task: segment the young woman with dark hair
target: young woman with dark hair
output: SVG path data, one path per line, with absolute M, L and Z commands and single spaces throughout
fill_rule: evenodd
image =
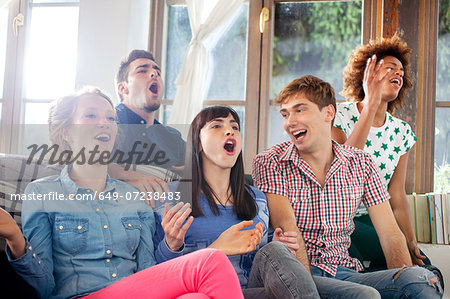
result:
M 171 185 L 171 189 L 179 192 L 181 201 L 192 203 L 192 213 L 184 225 L 191 225 L 187 230 L 176 214 L 179 203 L 169 210 L 169 204 L 157 209 L 157 236 L 160 241 L 155 254 L 157 261 L 162 261 L 207 247 L 219 249 L 228 256 L 238 275 L 245 296 L 252 296 L 256 293 L 259 298 L 266 296 L 273 298 L 298 298 L 302 296 L 310 298 L 318 298 L 317 290 L 310 274 L 296 258 L 294 254 L 298 248 L 296 234 L 292 232 L 282 232 L 279 227 L 275 231 L 273 241 L 267 244 L 269 215 L 265 195 L 257 189 L 245 184 L 242 151 L 242 140 L 239 116 L 232 108 L 220 106 L 204 108 L 193 120 L 188 134 L 185 170 L 181 181 Z M 178 221 L 178 227 L 169 232 L 166 226 Z

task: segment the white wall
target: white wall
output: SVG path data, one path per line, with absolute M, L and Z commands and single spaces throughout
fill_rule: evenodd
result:
M 118 101 L 115 96 L 114 77 L 121 59 L 126 56 L 131 49 L 147 49 L 149 24 L 150 0 L 80 0 L 79 24 L 76 87 L 80 87 L 84 85 L 91 85 L 99 87 L 107 92 L 113 100 Z

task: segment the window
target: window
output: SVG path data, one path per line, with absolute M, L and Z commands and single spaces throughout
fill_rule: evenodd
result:
M 435 162 L 434 179 L 434 192 L 448 192 L 450 189 L 450 103 L 450 97 L 448 93 L 448 82 L 450 82 L 450 17 L 449 13 L 450 7 L 450 0 L 439 0 L 438 40 L 437 43 L 437 59 L 436 82 L 436 99 L 435 122 L 434 164 Z
M 267 134 L 266 148 L 289 139 L 287 132 L 279 133 L 282 126 L 282 121 L 278 105 L 273 105 L 272 102 L 281 89 L 291 81 L 304 75 L 314 75 L 330 83 L 335 90 L 337 99 L 344 99 L 338 93 L 342 88 L 342 71 L 347 63 L 347 58 L 352 49 L 361 43 L 362 30 L 361 29 L 362 1 L 350 1 L 344 2 L 330 1 L 328 2 L 276 2 L 275 7 L 274 20 L 273 53 L 270 99 L 270 123 Z
M 77 50 L 79 0 L 33 0 L 9 1 L 10 5 L 2 8 L 0 18 L 2 23 L 7 23 L 1 27 L 0 62 L 1 79 L 2 109 L 2 152 L 20 152 L 20 143 L 25 141 L 19 139 L 25 136 L 38 134 L 40 130 L 34 127 L 23 127 L 18 124 L 46 124 L 48 117 L 48 108 L 51 101 L 64 94 L 71 92 L 75 86 L 75 77 Z M 2 63 L 4 57 L 8 63 Z
M 338 86 L 342 86 L 340 75 L 346 63 L 346 58 L 352 49 L 361 42 L 363 32 L 361 23 L 363 1 L 264 1 L 264 6 L 270 9 L 270 16 L 262 35 L 259 28 L 260 14 L 263 4 L 263 0 L 252 0 L 243 2 L 240 10 L 229 23 L 227 31 L 217 39 L 211 50 L 211 59 L 213 66 L 210 71 L 209 89 L 203 106 L 222 104 L 233 106 L 241 116 L 242 130 L 244 137 L 244 157 L 246 172 L 250 172 L 252 160 L 255 154 L 285 138 L 280 131 L 281 117 L 277 108 L 272 105 L 274 95 L 293 79 L 305 74 L 313 74 Z M 160 59 L 165 77 L 166 91 L 160 118 L 163 122 L 167 122 L 176 92 L 174 82 L 180 68 L 191 37 L 187 8 L 182 0 L 155 0 L 153 5 L 164 10 L 165 19 L 155 15 L 155 24 L 164 23 L 161 29 L 157 24 L 152 29 L 150 39 L 156 41 L 151 49 Z M 343 45 L 336 48 L 337 42 Z
M 239 10 L 225 26 L 226 30 L 219 36 L 215 36 L 206 42 L 210 52 L 208 80 L 209 84 L 207 90 L 204 106 L 220 104 L 232 106 L 237 111 L 241 121 L 241 132 L 245 133 L 245 103 L 247 67 L 247 51 L 249 4 L 244 2 Z M 176 92 L 174 83 L 182 64 L 184 56 L 192 36 L 187 8 L 183 1 L 165 1 L 165 8 L 167 12 L 165 49 L 163 53 L 164 57 L 162 63 L 164 73 L 165 93 L 161 118 L 164 123 L 168 121 Z
M 42 125 L 47 123 L 48 111 L 52 101 L 71 92 L 75 89 L 87 85 L 98 86 L 115 99 L 114 75 L 122 58 L 132 49 L 146 49 L 148 45 L 148 31 L 150 20 L 150 2 L 146 0 L 125 0 L 112 3 L 108 0 L 85 1 L 73 0 L 16 0 L 7 2 L 0 10 L 0 101 L 1 117 L 0 152 L 13 153 L 25 153 L 22 149 L 34 139 L 44 136 L 47 128 Z M 13 18 L 23 15 L 23 25 L 13 26 Z

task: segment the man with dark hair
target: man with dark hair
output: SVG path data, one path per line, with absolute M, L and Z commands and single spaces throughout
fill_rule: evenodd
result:
M 115 162 L 121 164 L 124 168 L 112 163 L 109 168 L 112 177 L 129 182 L 143 192 L 154 192 L 170 191 L 164 180 L 171 180 L 179 174 L 184 164 L 185 144 L 179 131 L 171 127 L 165 126 L 156 120 L 156 113 L 160 106 L 164 90 L 164 84 L 161 75 L 161 71 L 152 54 L 144 50 L 132 50 L 120 64 L 115 80 L 117 94 L 122 102 L 116 106 L 117 120 L 119 127 L 119 133 L 114 150 Z M 158 170 L 152 169 L 149 176 L 129 170 L 132 164 L 134 170 L 136 165 L 145 165 L 158 166 Z M 147 198 L 151 198 L 151 193 L 145 193 Z M 149 170 L 142 170 L 148 174 Z
M 126 163 L 152 165 L 164 168 L 173 171 L 184 164 L 185 143 L 181 136 L 180 132 L 173 128 L 161 124 L 154 118 L 160 106 L 164 90 L 164 86 L 160 68 L 150 52 L 142 50 L 133 50 L 121 63 L 116 76 L 116 90 L 121 102 L 116 107 L 121 139 L 116 145 L 116 149 L 124 152 Z
M 334 120 L 336 108 L 334 91 L 331 85 L 313 76 L 304 76 L 289 83 L 281 92 L 276 102 L 281 105 L 280 112 L 284 120 L 282 125 L 292 140 L 274 146 L 256 157 L 254 161 L 253 176 L 256 187 L 266 193 L 272 227 L 280 227 L 285 231 L 299 231 L 299 244 L 304 245 L 311 264 L 312 275 L 333 278 L 337 281 L 350 283 L 352 288 L 366 286 L 376 289 L 381 296 L 388 298 L 398 298 L 406 296 L 413 298 L 438 298 L 442 296 L 442 289 L 437 277 L 431 272 L 423 268 L 413 267 L 404 236 L 398 227 L 389 204 L 389 195 L 369 154 L 351 146 L 340 145 L 331 139 L 332 124 Z M 366 206 L 378 235 L 387 260 L 389 270 L 367 273 L 359 273 L 364 269 L 358 259 L 349 257 L 350 236 L 354 228 L 353 218 L 361 201 Z M 333 285 L 324 286 L 317 285 L 320 295 L 324 297 L 346 297 L 346 289 L 341 290 Z

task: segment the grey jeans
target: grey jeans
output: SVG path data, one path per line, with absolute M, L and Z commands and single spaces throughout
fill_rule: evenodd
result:
M 306 269 L 289 250 L 282 242 L 270 242 L 258 251 L 254 259 L 248 281 L 247 289 L 243 290 L 245 299 L 254 298 L 320 298 L 316 286 L 312 277 Z

